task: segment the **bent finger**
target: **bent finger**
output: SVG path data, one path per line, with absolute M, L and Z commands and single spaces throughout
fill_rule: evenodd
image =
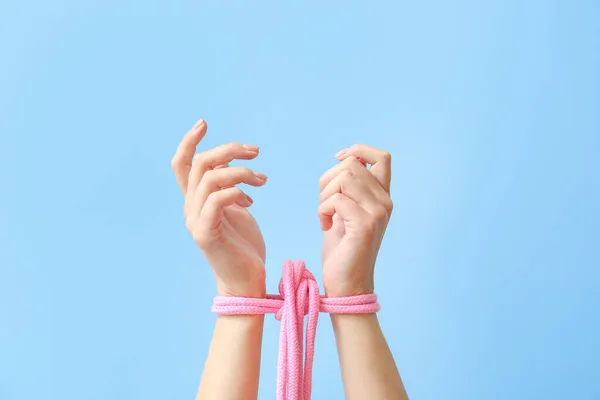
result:
M 200 119 L 184 136 L 179 145 L 171 162 L 171 166 L 174 171 L 177 182 L 184 195 L 186 194 L 188 183 L 188 178 L 192 164 L 193 157 L 197 146 L 207 132 L 207 125 L 204 120 Z
M 259 150 L 258 146 L 234 142 L 215 147 L 215 148 L 197 154 L 194 159 L 189 178 L 187 189 L 189 195 L 193 197 L 194 191 L 201 181 L 204 174 L 208 171 L 220 166 L 227 164 L 235 159 L 248 160 L 256 158 Z
M 346 222 L 358 221 L 367 217 L 366 211 L 359 206 L 353 199 L 341 193 L 336 193 L 325 201 L 321 203 L 318 209 L 318 214 L 322 230 L 327 231 L 333 226 L 333 219 L 334 215 L 338 215 L 340 217 Z
M 344 170 L 348 170 L 365 180 L 368 185 L 375 187 L 381 187 L 376 178 L 370 173 L 365 164 L 361 162 L 361 160 L 353 156 L 349 156 L 339 163 L 324 173 L 319 180 L 320 189 L 321 191 L 337 176 Z
M 341 161 L 351 156 L 357 157 L 371 165 L 370 172 L 374 175 L 385 190 L 389 193 L 391 182 L 391 155 L 389 152 L 364 144 L 356 144 L 347 149 L 342 150 L 336 154 L 336 158 Z
M 253 200 L 239 188 L 235 187 L 225 189 L 211 193 L 206 202 L 200 215 L 200 219 L 203 229 L 210 231 L 218 228 L 221 223 L 223 215 L 223 211 L 225 208 L 236 204 L 242 207 L 248 207 L 253 204 Z
M 320 202 L 324 202 L 329 198 L 337 193 L 342 193 L 356 202 L 364 208 L 371 209 L 380 203 L 377 196 L 374 192 L 372 187 L 367 184 L 366 179 L 349 170 L 342 170 L 336 177 L 327 184 L 320 194 Z M 366 170 L 365 173 L 370 174 Z M 376 181 L 374 185 L 378 185 Z
M 267 180 L 267 176 L 261 173 L 256 172 L 246 167 L 230 167 L 228 168 L 223 168 L 207 171 L 195 192 L 190 209 L 190 215 L 200 214 L 205 203 L 211 194 L 216 192 L 225 190 L 238 184 L 243 183 L 253 186 L 261 186 L 265 184 Z

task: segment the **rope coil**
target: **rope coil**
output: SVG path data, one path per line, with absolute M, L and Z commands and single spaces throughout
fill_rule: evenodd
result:
M 320 295 L 318 285 L 312 273 L 307 270 L 304 261 L 286 261 L 283 265 L 282 278 L 279 285 L 279 295 L 269 295 L 265 298 L 252 298 L 216 296 L 211 311 L 219 315 L 246 315 L 275 314 L 275 318 L 281 321 L 277 382 L 277 400 L 310 400 L 311 396 L 315 338 L 319 312 L 342 314 L 359 314 L 374 313 L 380 310 L 376 294 L 331 298 Z M 303 352 L 304 316 L 308 316 L 306 331 L 306 351 Z M 301 361 L 304 352 L 304 362 Z

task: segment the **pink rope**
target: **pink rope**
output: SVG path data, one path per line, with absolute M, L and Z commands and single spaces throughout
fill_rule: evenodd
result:
M 252 315 L 274 313 L 277 319 L 281 321 L 277 385 L 277 400 L 310 400 L 311 395 L 315 337 L 319 312 L 346 314 L 361 314 L 378 312 L 380 308 L 375 294 L 334 298 L 320 297 L 317 283 L 311 272 L 307 270 L 303 261 L 286 261 L 283 266 L 283 274 L 279 286 L 280 295 L 269 295 L 265 298 L 247 298 L 219 296 L 215 298 L 212 311 L 220 315 Z M 302 364 L 304 315 L 308 315 L 306 334 L 306 348 L 304 362 Z

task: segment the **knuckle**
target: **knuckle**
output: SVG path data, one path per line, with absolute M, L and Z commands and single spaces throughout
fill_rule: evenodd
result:
M 357 157 L 355 156 L 350 156 L 345 160 L 344 161 L 345 163 L 350 166 L 359 162 Z
M 340 202 L 342 200 L 343 196 L 341 193 L 337 192 L 335 194 L 331 196 L 332 201 L 336 202 Z
M 209 170 L 203 173 L 202 180 L 204 182 L 211 182 L 215 180 L 218 173 L 218 170 Z
M 344 169 L 352 171 L 356 171 L 358 167 L 362 165 L 358 157 L 354 156 L 350 156 L 343 162 L 345 162 Z
M 361 228 L 364 233 L 368 235 L 370 235 L 377 231 L 377 222 L 373 219 L 366 219 L 363 223 Z
M 390 213 L 393 211 L 394 205 L 393 201 L 389 198 L 385 201 L 384 206 L 385 208 L 388 213 Z
M 238 150 L 242 148 L 242 144 L 239 142 L 230 142 L 227 146 L 229 151 L 234 151 Z
M 321 188 L 326 185 L 326 180 L 324 176 L 321 176 L 319 179 L 319 185 Z
M 374 211 L 373 214 L 374 220 L 375 222 L 385 220 L 388 218 L 388 214 L 387 210 L 383 207 L 381 207 Z
M 334 203 L 338 203 L 340 199 L 341 193 L 337 192 L 328 197 L 325 197 L 321 196 L 319 210 L 327 205 L 330 205 Z
M 171 161 L 171 167 L 173 170 L 177 170 L 179 169 L 181 165 L 181 161 L 179 157 L 178 156 L 174 156 Z
M 247 167 L 240 167 L 240 172 L 245 176 L 254 176 L 254 174 L 253 170 Z
M 239 197 L 242 193 L 242 190 L 234 186 L 224 189 L 219 190 L 212 193 L 208 196 L 207 203 L 212 205 L 211 210 L 217 210 L 220 205 L 228 201 L 228 199 L 235 198 Z
M 344 195 L 339 192 L 338 192 L 334 194 L 327 200 L 327 203 L 332 204 L 336 204 L 338 205 L 344 201 Z
M 220 194 L 224 191 L 222 190 L 218 190 L 214 192 L 211 192 L 206 198 L 204 206 L 206 207 L 207 205 L 210 206 L 218 202 L 220 197 L 223 196 Z
M 359 157 L 352 157 L 349 163 L 349 168 L 353 171 L 357 173 L 359 173 L 359 169 L 362 168 L 364 168 L 364 164 L 363 163 Z
M 206 235 L 205 233 L 197 231 L 193 233 L 193 238 L 196 243 L 202 248 L 208 246 L 210 240 L 210 236 Z
M 390 162 L 392 158 L 391 153 L 387 151 L 384 151 L 381 157 L 383 161 Z
M 198 153 L 193 157 L 193 161 L 192 164 L 197 168 L 205 169 L 207 163 L 206 159 L 206 155 L 203 153 Z

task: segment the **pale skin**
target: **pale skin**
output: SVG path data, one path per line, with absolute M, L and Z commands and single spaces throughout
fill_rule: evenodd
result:
M 245 167 L 229 167 L 232 160 L 252 160 L 259 155 L 258 145 L 230 143 L 196 154 L 198 145 L 207 132 L 207 124 L 201 119 L 185 134 L 172 161 L 172 166 L 184 197 L 184 215 L 187 227 L 213 269 L 219 296 L 265 297 L 265 267 L 266 249 L 260 229 L 248 209 L 253 202 L 237 185 L 263 186 L 268 179 L 265 175 Z M 322 250 L 323 282 L 327 296 L 335 297 L 374 293 L 374 264 L 393 208 L 390 197 L 391 159 L 389 153 L 366 145 L 355 145 L 336 154 L 339 162 L 320 178 L 320 205 L 317 212 L 324 234 Z M 394 360 L 375 314 L 359 315 L 332 315 L 346 397 L 350 400 L 377 399 L 401 400 L 408 399 Z M 218 316 L 196 399 L 209 400 L 257 399 L 264 316 Z

